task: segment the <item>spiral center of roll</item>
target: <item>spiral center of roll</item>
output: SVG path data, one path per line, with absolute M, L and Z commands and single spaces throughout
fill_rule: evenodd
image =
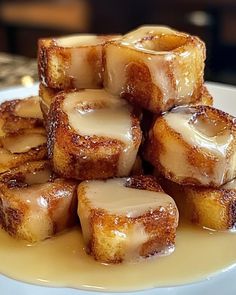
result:
M 232 135 L 229 128 L 223 120 L 221 121 L 208 116 L 207 112 L 202 113 L 194 108 L 184 107 L 177 107 L 170 112 L 165 115 L 165 119 L 168 125 L 174 130 L 182 136 L 182 138 L 192 146 L 199 147 L 210 151 L 221 157 L 225 157 L 227 150 L 233 139 Z
M 203 115 L 199 115 L 198 117 L 197 115 L 191 123 L 194 127 L 196 129 L 203 134 L 204 134 L 209 137 L 213 137 L 220 136 L 226 133 L 227 133 L 227 127 L 226 123 L 222 120 L 213 120 L 213 119 Z
M 187 41 L 185 37 L 176 35 L 156 34 L 158 35 L 149 35 L 145 36 L 136 42 L 135 45 L 136 48 L 149 50 L 154 51 L 172 51 L 184 45 Z

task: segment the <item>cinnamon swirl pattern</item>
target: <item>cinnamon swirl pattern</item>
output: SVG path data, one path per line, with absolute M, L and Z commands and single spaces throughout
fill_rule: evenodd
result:
M 18 239 L 23 239 L 32 242 L 37 242 L 46 239 L 63 230 L 75 224 L 77 220 L 76 213 L 77 204 L 76 191 L 76 183 L 73 181 L 64 180 L 55 176 L 51 169 L 48 161 L 39 161 L 27 163 L 0 175 L 0 225 L 12 236 Z
M 103 74 L 104 70 L 103 65 L 103 49 L 106 42 L 112 38 L 116 38 L 119 36 L 107 36 L 85 35 L 74 35 L 57 38 L 40 39 L 38 43 L 38 60 L 39 80 L 44 86 L 61 89 L 84 88 L 101 88 L 103 83 Z
M 129 175 L 135 162 L 136 156 L 141 142 L 142 136 L 139 119 L 134 110 L 126 101 L 110 94 L 103 90 L 88 89 L 79 91 L 63 92 L 59 93 L 54 99 L 51 105 L 48 120 L 48 154 L 55 172 L 67 178 L 73 178 L 81 180 L 92 179 L 103 179 L 113 177 Z
M 204 43 L 197 37 L 182 33 L 166 27 L 153 26 L 153 27 L 143 26 L 125 35 L 120 39 L 109 42 L 105 45 L 105 79 L 104 83 L 107 90 L 116 95 L 121 95 L 133 103 L 140 105 L 142 107 L 155 113 L 166 111 L 176 105 L 181 105 L 193 103 L 200 100 L 203 84 L 204 61 L 206 56 Z
M 185 106 L 183 107 L 177 107 L 159 117 L 158 117 L 149 133 L 149 138 L 147 142 L 145 154 L 146 158 L 167 178 L 177 183 L 182 184 L 218 187 L 231 180 L 236 176 L 236 129 L 235 118 L 224 112 L 208 106 Z

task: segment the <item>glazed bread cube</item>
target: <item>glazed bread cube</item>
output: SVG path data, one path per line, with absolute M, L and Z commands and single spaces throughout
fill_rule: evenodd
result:
M 0 175 L 0 224 L 5 231 L 15 238 L 22 239 L 32 242 L 40 241 L 50 237 L 76 223 L 77 198 L 76 195 L 76 184 L 72 181 L 62 179 L 55 176 L 50 169 L 48 161 L 38 161 L 25 164 Z
M 145 158 L 163 174 L 167 178 L 180 184 L 218 187 L 231 180 L 236 177 L 236 131 L 235 118 L 217 109 L 207 106 L 186 106 L 184 107 L 177 107 L 157 118 L 152 128 L 149 133 L 144 153 Z
M 32 97 L 22 100 L 16 100 L 8 101 L 0 105 L 0 173 L 4 172 L 10 169 L 18 166 L 28 161 L 32 161 L 45 159 L 47 157 L 46 142 L 46 135 L 43 126 L 42 114 L 40 108 L 39 101 L 39 97 Z
M 7 134 L 17 132 L 23 129 L 27 129 L 41 127 L 43 126 L 43 118 L 42 113 L 40 107 L 40 100 L 39 96 L 33 96 L 23 99 L 17 99 L 4 102 L 0 106 L 0 135 L 1 137 Z
M 87 89 L 85 90 L 59 93 L 54 99 L 51 105 L 48 120 L 48 136 L 47 140 L 48 152 L 54 171 L 60 175 L 67 178 L 74 178 L 79 180 L 94 179 L 104 179 L 119 176 L 128 176 L 134 164 L 142 136 L 138 117 L 135 113 L 133 108 L 124 100 L 109 94 L 103 90 Z
M 171 197 L 164 193 L 162 189 L 155 179 L 149 176 L 136 176 L 129 178 L 117 178 L 104 181 L 100 180 L 85 181 L 80 184 L 78 188 L 78 211 L 87 252 L 93 256 L 96 260 L 107 263 L 119 263 L 123 261 L 131 261 L 157 254 L 162 255 L 170 254 L 174 250 L 176 230 L 178 223 L 178 211 L 174 201 Z
M 26 129 L 10 135 L 0 138 L 0 173 L 1 173 L 30 161 L 42 160 L 47 158 L 46 137 L 45 130 L 42 128 L 34 128 L 30 129 Z
M 103 83 L 103 49 L 104 45 L 107 41 L 117 37 L 118 36 L 107 36 L 85 35 L 79 34 L 81 35 L 74 35 L 57 38 L 40 39 L 38 43 L 38 63 L 39 79 L 41 83 L 48 87 L 61 89 L 84 88 L 101 88 Z
M 228 183 L 218 188 L 213 188 L 211 187 L 207 188 L 195 186 L 185 186 L 177 184 L 166 179 L 162 179 L 160 182 L 165 192 L 172 196 L 176 203 L 180 213 L 180 216 L 185 218 L 191 222 L 200 226 L 203 227 L 221 231 L 226 230 L 235 229 L 236 221 L 236 181 L 235 179 Z
M 113 94 L 122 96 L 131 102 L 140 106 L 154 113 L 160 113 L 168 110 L 177 105 L 182 105 L 195 103 L 200 99 L 203 85 L 204 63 L 206 55 L 204 43 L 198 38 L 166 27 L 152 26 L 143 26 L 125 35 L 120 39 L 108 42 L 105 46 L 105 67 L 104 84 L 107 90 Z

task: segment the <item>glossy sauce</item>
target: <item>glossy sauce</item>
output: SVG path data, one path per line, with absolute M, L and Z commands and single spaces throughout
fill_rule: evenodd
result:
M 29 186 L 10 188 L 5 188 L 6 192 L 1 192 L 1 209 L 7 224 L 11 222 L 11 210 L 16 209 L 21 216 L 18 224 L 13 226 L 18 230 L 14 234 L 22 239 L 33 242 L 40 241 L 52 236 L 57 232 L 64 230 L 70 225 L 75 224 L 74 219 L 74 214 L 72 214 L 70 209 L 74 198 L 74 186 L 65 180 L 58 178 L 51 182 L 49 181 L 52 173 L 49 168 L 41 167 L 42 168 L 31 169 L 31 171 L 24 174 L 23 182 Z
M 137 290 L 161 286 L 171 286 L 193 282 L 198 280 L 205 279 L 215 273 L 224 270 L 236 262 L 235 246 L 236 240 L 236 235 L 232 233 L 219 233 L 202 229 L 185 224 L 180 224 L 177 232 L 176 249 L 174 253 L 169 256 L 150 259 L 135 263 L 115 265 L 111 265 L 101 264 L 95 261 L 84 252 L 84 246 L 80 230 L 77 228 L 61 235 L 34 245 L 29 245 L 25 242 L 15 240 L 2 231 L 0 231 L 0 272 L 10 277 L 27 282 L 51 286 L 68 287 L 73 287 L 83 289 L 114 291 Z
M 163 207 L 163 209 L 170 204 L 175 205 L 174 200 L 168 195 L 163 192 L 156 192 L 138 189 L 129 188 L 125 186 L 126 179 L 124 178 L 116 179 L 112 179 L 105 181 L 88 181 L 84 184 L 87 196 L 89 196 L 89 201 L 92 205 L 92 207 L 105 209 L 107 211 L 112 214 L 116 214 L 133 218 L 144 214 L 150 210 L 150 209 L 155 210 L 156 208 Z
M 74 47 L 86 46 L 90 46 L 97 45 L 103 43 L 103 40 L 97 36 L 95 35 L 85 35 L 79 34 L 81 35 L 73 35 L 65 37 L 58 38 L 54 40 L 56 44 L 57 45 L 63 47 L 69 48 Z
M 46 138 L 44 135 L 36 133 L 35 134 L 33 133 L 26 134 L 28 133 L 20 135 L 8 137 L 2 139 L 3 145 L 3 147 L 7 150 L 12 153 L 23 153 L 27 152 L 31 149 L 42 145 L 46 143 Z
M 102 44 L 104 43 L 104 39 L 95 35 L 72 35 L 72 36 L 55 39 L 57 45 L 68 49 L 70 53 L 70 59 L 65 70 L 66 75 L 73 79 L 73 86 L 77 88 L 99 88 L 98 85 L 102 83 L 101 79 L 102 71 Z M 100 69 L 97 68 L 100 63 Z M 90 56 L 92 53 L 92 58 Z M 98 71 L 94 70 L 97 69 Z
M 194 61 L 203 60 L 203 50 L 200 44 L 192 46 L 187 46 L 180 52 L 174 51 L 182 47 L 187 41 L 188 35 L 178 32 L 166 27 L 160 27 L 144 26 L 125 35 L 122 40 L 117 42 L 116 45 L 112 44 L 107 47 L 107 86 L 110 91 L 115 94 L 121 94 L 126 84 L 126 78 L 124 73 L 130 64 L 135 63 L 142 63 L 147 66 L 151 75 L 152 82 L 159 88 L 162 94 L 163 103 L 167 103 L 170 98 L 174 99 L 178 101 L 187 103 L 192 95 L 196 85 L 196 81 L 202 74 L 203 69 L 199 67 L 197 71 L 194 67 L 189 68 Z M 155 37 L 150 41 L 145 40 L 150 37 Z M 135 48 L 135 51 L 130 51 L 129 48 Z M 173 76 L 170 80 L 170 70 Z M 174 66 L 176 62 L 179 66 Z M 176 40 L 173 42 L 174 37 Z M 163 35 L 165 39 L 163 40 Z
M 119 164 L 119 169 L 118 174 L 121 176 L 128 175 L 134 163 L 136 156 L 138 147 L 134 147 L 133 141 L 132 130 L 131 110 L 126 101 L 110 94 L 103 90 L 94 90 L 90 89 L 74 93 L 67 94 L 63 104 L 64 111 L 67 113 L 70 125 L 74 129 L 83 136 L 93 136 L 93 135 L 106 137 L 119 140 L 124 143 L 124 148 L 120 155 Z
M 91 241 L 93 233 L 91 231 L 91 220 L 90 218 L 92 210 L 99 212 L 99 210 L 104 210 L 104 216 L 115 215 L 121 217 L 135 218 L 143 216 L 149 212 L 158 211 L 161 215 L 161 212 L 168 212 L 168 214 L 173 221 L 168 223 L 170 227 L 176 229 L 178 222 L 178 212 L 174 200 L 168 195 L 163 192 L 157 192 L 131 188 L 126 186 L 127 179 L 123 178 L 117 178 L 104 181 L 95 180 L 82 182 L 79 186 L 78 191 L 78 197 L 81 201 L 78 207 L 78 213 L 80 220 L 84 238 L 86 245 Z M 116 247 L 119 242 L 122 248 L 124 248 L 124 257 L 121 258 L 125 261 L 135 261 L 140 260 L 140 255 L 143 244 L 152 239 L 151 235 L 146 229 L 143 221 L 135 221 L 131 219 L 131 221 L 127 228 L 124 225 L 121 229 L 111 225 L 113 229 L 108 229 L 117 242 Z M 167 246 L 162 248 L 160 255 L 166 255 L 171 253 L 174 249 L 173 243 L 169 247 Z M 147 224 L 151 224 L 149 220 L 146 220 Z
M 224 178 L 226 171 L 228 171 L 229 165 L 227 158 L 227 152 L 233 140 L 233 135 L 232 135 L 229 127 L 215 124 L 212 121 L 208 120 L 206 116 L 202 119 L 200 114 L 197 119 L 195 118 L 197 113 L 191 111 L 191 108 L 185 107 L 179 107 L 168 113 L 163 117 L 169 127 L 182 137 L 184 141 L 190 145 L 190 146 L 199 148 L 207 153 L 216 157 L 215 166 L 212 177 L 214 178 L 214 182 L 221 184 Z M 208 184 L 209 179 L 207 174 L 200 173 L 197 167 L 196 168 L 189 164 L 186 156 L 184 144 L 180 144 L 174 148 L 179 150 L 178 154 L 179 154 L 181 158 L 177 163 L 176 167 L 173 163 L 173 157 L 172 153 L 166 154 L 162 159 L 165 163 L 174 174 L 188 176 L 193 175 L 199 179 L 202 184 Z M 231 170 L 234 171 L 235 164 L 230 163 Z M 183 163 L 180 167 L 178 163 Z
M 37 96 L 35 96 L 28 99 L 21 100 L 16 106 L 14 111 L 16 116 L 27 118 L 43 119 L 42 113 L 40 108 L 39 97 Z
M 25 176 L 25 183 L 29 184 L 27 185 L 38 184 L 42 184 L 48 182 L 51 176 L 52 172 L 48 169 L 42 169 L 44 170 L 34 171 L 30 173 L 26 173 Z

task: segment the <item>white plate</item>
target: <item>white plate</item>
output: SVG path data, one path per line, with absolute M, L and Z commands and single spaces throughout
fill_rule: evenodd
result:
M 206 295 L 210 294 L 219 295 L 223 294 L 226 295 L 232 295 L 236 294 L 236 265 L 235 267 L 211 278 L 211 279 L 189 285 L 167 288 L 159 288 L 140 292 L 124 293 L 121 294 L 152 295 L 190 295 L 202 294 Z M 37 295 L 41 294 L 48 295 L 101 295 L 101 292 L 93 292 L 77 290 L 65 288 L 50 288 L 32 285 L 27 284 L 10 279 L 0 275 L 0 295 L 10 295 L 14 294 L 21 295 Z M 215 107 L 219 108 L 236 116 L 236 87 L 229 86 L 213 83 L 208 83 L 209 92 L 214 96 L 214 103 Z M 38 85 L 28 88 L 18 87 L 0 91 L 0 103 L 8 99 L 17 98 L 37 94 L 38 89 Z M 22 265 L 22 271 L 24 271 L 24 265 Z M 111 294 L 118 294 L 116 293 L 108 293 Z

